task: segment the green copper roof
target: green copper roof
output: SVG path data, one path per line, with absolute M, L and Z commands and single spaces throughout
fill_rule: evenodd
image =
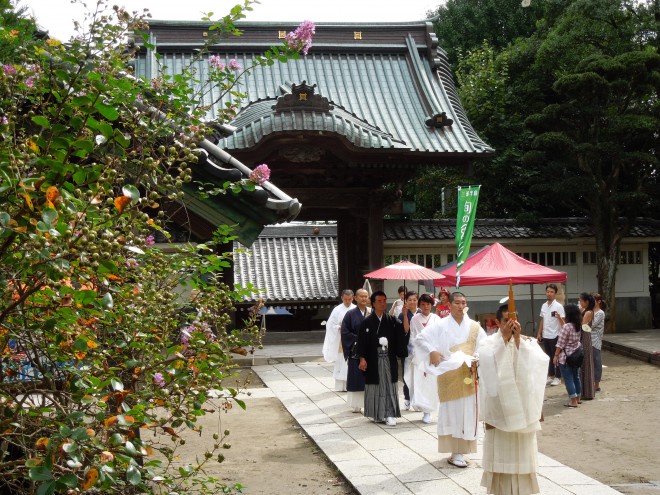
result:
M 303 131 L 336 133 L 357 148 L 395 150 L 424 153 L 443 153 L 477 156 L 494 151 L 476 135 L 460 103 L 445 54 L 438 46 L 430 22 L 378 24 L 317 23 L 314 45 L 307 55 L 295 60 L 254 69 L 238 90 L 248 95 L 232 124 L 239 129 L 235 134 L 221 139 L 218 146 L 229 151 L 255 147 L 261 139 L 278 132 Z M 150 42 L 155 45 L 162 65 L 174 74 L 191 61 L 195 48 L 202 40 L 206 23 L 150 21 Z M 244 23 L 244 36 L 214 45 L 212 53 L 228 60 L 235 59 L 247 68 L 256 55 L 281 42 L 277 37 L 278 29 L 290 31 L 295 25 L 274 23 Z M 287 111 L 275 111 L 273 107 L 293 86 L 304 83 L 315 86 L 315 94 L 327 100 L 332 109 L 325 111 L 301 107 Z M 136 61 L 137 75 L 149 78 L 156 60 L 151 50 L 144 50 Z M 203 102 L 209 105 L 218 100 L 210 109 L 208 118 L 214 121 L 217 108 L 226 105 L 217 88 L 213 89 Z M 436 128 L 427 126 L 426 121 L 432 116 L 443 112 L 454 122 L 451 126 Z M 204 59 L 194 64 L 201 84 L 208 78 L 208 61 Z M 354 39 L 358 31 L 362 40 Z

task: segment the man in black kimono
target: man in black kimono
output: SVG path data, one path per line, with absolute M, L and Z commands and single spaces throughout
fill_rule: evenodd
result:
M 341 328 L 341 335 L 344 357 L 347 361 L 348 367 L 346 386 L 347 394 L 347 403 L 351 407 L 353 412 L 360 413 L 364 404 L 364 394 L 365 382 L 363 373 L 359 369 L 359 359 L 356 357 L 352 357 L 352 351 L 357 340 L 359 327 L 369 313 L 368 303 L 369 301 L 369 295 L 365 289 L 357 289 L 355 297 L 356 307 L 346 312 L 342 321 Z
M 407 348 L 409 335 L 400 321 L 385 312 L 387 304 L 387 298 L 385 292 L 377 291 L 372 294 L 371 299 L 373 311 L 361 324 L 358 335 L 358 351 L 360 358 L 359 369 L 365 373 L 365 387 L 364 416 L 372 418 L 376 421 L 384 421 L 389 426 L 396 426 L 396 418 L 401 416 L 399 407 L 397 386 L 398 376 L 398 365 L 397 358 L 405 358 L 408 354 Z

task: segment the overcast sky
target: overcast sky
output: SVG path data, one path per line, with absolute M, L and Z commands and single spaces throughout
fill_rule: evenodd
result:
M 263 21 L 296 21 L 310 20 L 315 22 L 328 21 L 357 22 L 379 22 L 420 20 L 426 18 L 426 13 L 444 1 L 442 0 L 263 0 L 253 6 L 253 11 L 248 13 L 246 20 Z M 225 15 L 240 0 L 110 0 L 109 5 L 114 4 L 125 7 L 128 11 L 149 9 L 153 19 L 201 20 L 202 13 L 214 12 L 216 19 Z M 27 6 L 37 18 L 39 25 L 49 31 L 51 36 L 66 41 L 73 32 L 72 19 L 83 20 L 83 9 L 78 5 L 72 5 L 70 0 L 19 0 L 19 6 Z M 95 5 L 95 0 L 86 0 L 91 5 Z

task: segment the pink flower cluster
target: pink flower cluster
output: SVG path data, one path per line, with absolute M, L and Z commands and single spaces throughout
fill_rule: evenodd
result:
M 214 56 L 209 57 L 209 64 L 215 69 L 219 71 L 224 71 L 226 67 L 224 63 L 221 60 L 220 56 L 216 55 L 212 55 Z
M 235 59 L 230 59 L 227 65 L 223 62 L 220 56 L 216 55 L 209 56 L 209 63 L 211 67 L 219 71 L 223 71 L 227 68 L 234 71 L 241 71 L 242 67 L 240 63 Z
M 258 185 L 262 185 L 270 179 L 271 171 L 267 164 L 262 164 L 258 166 L 251 172 L 249 177 L 251 181 Z
M 3 67 L 4 74 L 8 76 L 11 75 L 16 74 L 17 71 L 16 70 L 15 66 L 11 64 L 4 64 Z
M 188 349 L 190 337 L 191 337 L 193 333 L 199 332 L 203 332 L 209 341 L 214 341 L 214 335 L 212 330 L 208 323 L 195 321 L 190 325 L 182 329 L 181 336 L 181 342 L 183 346 L 182 352 L 185 354 Z
M 153 377 L 154 381 L 160 388 L 164 388 L 166 384 L 165 380 L 161 372 L 156 372 Z
M 0 116 L 0 125 L 8 125 L 9 123 L 9 122 L 6 116 L 2 115 L 4 116 Z
M 152 235 L 148 235 L 145 239 L 145 246 L 149 248 L 150 247 L 154 246 L 155 242 L 155 237 Z
M 312 45 L 312 38 L 315 33 L 315 24 L 311 21 L 305 21 L 297 27 L 294 31 L 288 33 L 285 38 L 287 46 L 293 50 L 300 49 L 305 56 L 307 54 Z

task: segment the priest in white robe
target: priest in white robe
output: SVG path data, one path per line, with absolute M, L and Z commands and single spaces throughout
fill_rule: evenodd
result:
M 467 303 L 465 295 L 455 291 L 450 297 L 450 315 L 427 327 L 415 339 L 415 356 L 424 364 L 426 372 L 437 376 L 439 405 L 438 406 L 438 452 L 451 452 L 448 462 L 457 467 L 464 468 L 469 464 L 463 454 L 475 453 L 477 449 L 477 430 L 478 426 L 475 376 L 472 365 L 478 344 L 486 337 L 485 331 L 465 314 Z
M 347 289 L 341 292 L 342 303 L 335 307 L 326 323 L 326 332 L 322 352 L 326 362 L 335 362 L 334 372 L 335 386 L 335 391 L 346 391 L 346 384 L 348 367 L 344 355 L 341 340 L 341 327 L 344 316 L 350 310 L 356 307 L 353 303 L 354 295 L 353 290 Z
M 494 334 L 481 341 L 478 348 L 479 360 L 479 418 L 484 421 L 486 430 L 484 439 L 482 464 L 484 471 L 481 485 L 487 487 L 487 494 L 504 495 L 524 495 L 540 493 L 536 474 L 538 463 L 536 432 L 541 429 L 540 424 L 549 358 L 535 340 L 520 335 L 521 327 L 517 321 L 509 320 L 507 306 L 501 306 L 496 313 L 500 329 Z

